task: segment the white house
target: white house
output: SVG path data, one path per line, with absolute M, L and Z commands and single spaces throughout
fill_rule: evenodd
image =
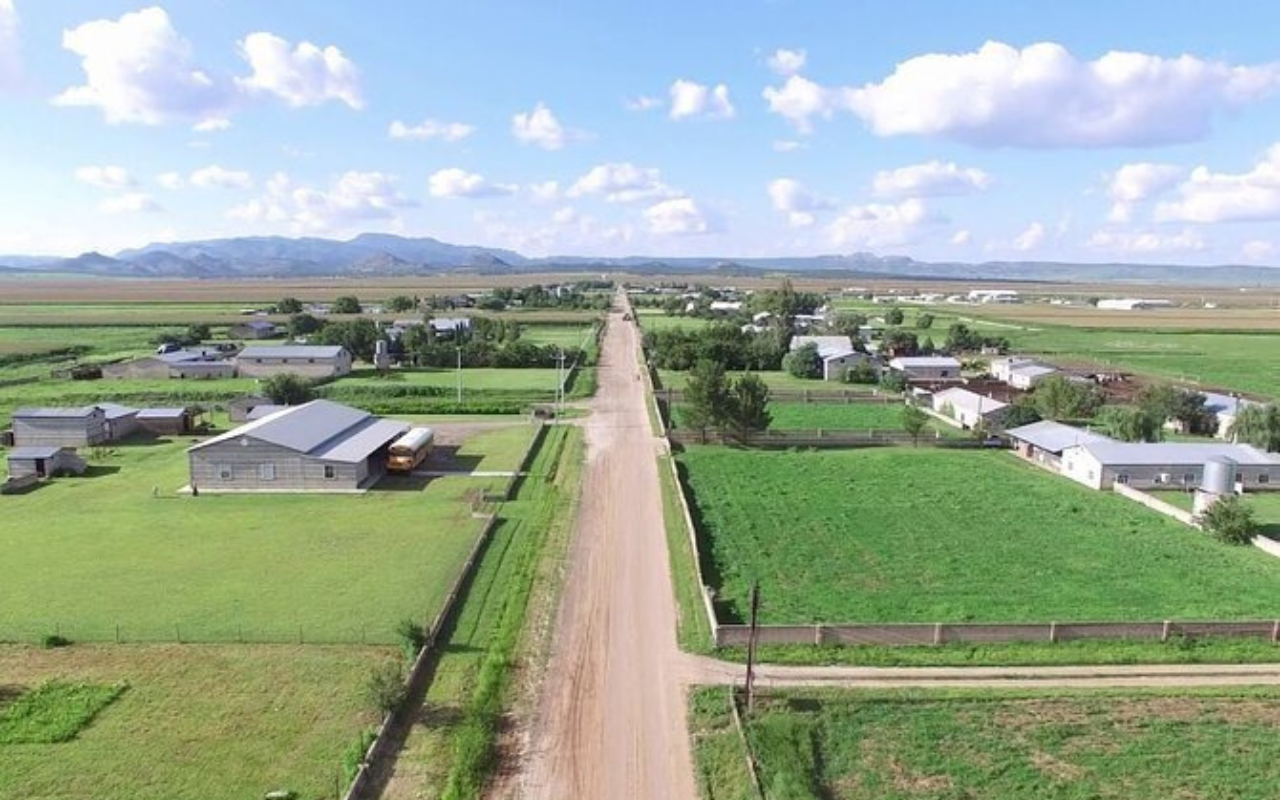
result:
M 733 314 L 742 310 L 744 304 L 740 301 L 712 301 L 709 306 L 710 312 L 714 314 Z
M 981 425 L 990 425 L 998 421 L 1008 406 L 1007 404 L 960 387 L 954 387 L 934 393 L 931 402 L 934 411 L 956 421 L 962 428 L 971 429 Z
M 1203 477 L 1205 463 L 1211 458 L 1228 458 L 1237 464 L 1236 483 L 1245 489 L 1268 489 L 1280 484 L 1280 458 L 1248 445 L 1221 443 L 1129 443 L 1109 441 L 1079 444 L 1066 448 L 1062 454 L 1062 474 L 1093 489 L 1109 489 L 1113 483 L 1121 483 L 1141 489 L 1156 488 L 1187 488 L 1197 486 Z
M 1038 363 L 1032 363 L 1013 368 L 1007 381 L 1009 386 L 1026 391 L 1030 390 L 1043 379 L 1060 372 L 1057 368 L 1049 365 Z
M 823 365 L 823 379 L 827 381 L 842 380 L 846 371 L 862 361 L 871 360 L 871 356 L 854 350 L 850 337 L 837 335 L 815 336 L 804 335 L 792 337 L 789 349 L 793 351 L 810 344 L 815 345 Z
M 904 375 L 907 380 L 934 381 L 957 381 L 961 379 L 961 363 L 956 359 L 949 356 L 915 356 L 911 357 L 897 357 L 889 361 L 889 368 Z

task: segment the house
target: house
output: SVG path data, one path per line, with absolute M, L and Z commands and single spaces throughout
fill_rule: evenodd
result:
M 96 405 L 72 408 L 20 408 L 13 412 L 12 419 L 13 440 L 16 447 L 89 447 L 108 443 L 111 439 L 105 411 Z
M 1013 369 L 1038 363 L 1034 358 L 1013 355 L 1000 358 L 993 358 L 989 364 L 989 373 L 995 379 L 1005 383 L 1009 383 Z
M 184 349 L 102 366 L 102 377 L 109 379 L 192 379 L 229 378 L 235 376 L 235 364 L 225 358 L 226 354 L 217 349 Z
M 278 346 L 247 346 L 236 358 L 237 373 L 242 377 L 265 378 L 280 374 L 292 373 L 307 378 L 328 378 L 341 376 L 350 373 L 352 364 L 352 355 L 341 346 L 293 345 Z
M 272 403 L 269 399 L 258 396 L 243 396 L 227 402 L 227 409 L 231 422 L 244 422 L 248 420 L 249 413 L 256 407 Z
M 716 300 L 709 303 L 709 311 L 713 314 L 722 314 L 726 315 L 736 313 L 742 310 L 744 304 L 740 301 L 726 301 Z
M 789 350 L 794 351 L 811 344 L 816 346 L 818 355 L 823 364 L 823 379 L 827 381 L 843 380 L 846 371 L 860 362 L 870 360 L 871 356 L 855 350 L 850 337 L 837 335 L 816 336 L 812 335 L 801 335 L 792 337 Z
M 1205 410 L 1216 415 L 1216 422 L 1215 437 L 1222 439 L 1230 438 L 1232 428 L 1240 411 L 1251 406 L 1262 405 L 1257 402 L 1236 396 L 1230 396 L 1212 392 L 1200 392 L 1205 398 Z
M 429 320 L 432 330 L 437 337 L 451 339 L 455 338 L 471 330 L 471 319 L 467 317 L 458 317 L 450 318 L 440 317 Z
M 1015 452 L 1023 458 L 1055 471 L 1060 471 L 1062 452 L 1069 447 L 1086 444 L 1105 443 L 1115 441 L 1105 435 L 1050 420 L 1045 420 L 1006 430 L 1005 434 L 1013 443 Z
M 87 463 L 70 448 L 53 446 L 29 446 L 10 449 L 7 454 L 7 467 L 10 480 L 33 476 L 37 478 L 44 478 L 67 473 L 81 475 L 87 470 Z
M 889 360 L 889 368 L 893 371 L 902 373 L 908 381 L 959 381 L 961 377 L 961 364 L 957 359 L 947 356 L 914 356 L 910 357 L 897 357 Z
M 191 433 L 195 429 L 196 410 L 188 407 L 173 407 L 169 408 L 146 408 L 136 411 L 137 428 L 156 435 L 182 435 Z
M 1055 367 L 1041 363 L 1034 362 L 1016 366 L 1008 370 L 1008 376 L 1005 382 L 1011 387 L 1025 391 L 1033 389 L 1035 385 L 1048 376 L 1056 374 L 1060 371 Z
M 1091 488 L 1106 489 L 1119 482 L 1139 489 L 1156 488 L 1193 488 L 1202 482 L 1205 463 L 1211 459 L 1227 458 L 1236 463 L 1236 483 L 1244 489 L 1268 489 L 1280 485 L 1280 458 L 1248 445 L 1221 443 L 1129 443 L 1108 441 L 1079 444 L 1068 447 L 1062 453 L 1062 474 Z
M 931 400 L 933 410 L 955 421 L 964 429 L 970 429 L 997 424 L 1007 408 L 1007 404 L 960 387 L 954 387 L 934 393 Z
M 277 336 L 281 330 L 275 323 L 265 320 L 255 320 L 230 326 L 227 337 L 237 339 L 268 339 Z
M 388 446 L 411 428 L 410 424 L 381 419 L 365 411 L 322 399 L 301 405 L 287 407 L 188 448 L 191 486 L 201 492 L 352 492 L 368 488 L 384 474 Z

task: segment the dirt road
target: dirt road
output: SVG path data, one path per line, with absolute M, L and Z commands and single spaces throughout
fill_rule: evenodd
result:
M 603 341 L 593 412 L 585 424 L 588 450 L 582 497 L 549 664 L 521 778 L 521 796 L 534 799 L 659 798 L 695 800 L 696 794 L 686 723 L 685 695 L 687 660 L 678 650 L 675 635 L 676 612 L 669 572 L 655 453 L 660 445 L 649 428 L 644 389 L 637 366 L 639 347 L 636 329 L 612 313 Z

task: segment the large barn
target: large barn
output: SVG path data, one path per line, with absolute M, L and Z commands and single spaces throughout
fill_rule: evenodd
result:
M 316 400 L 303 405 L 287 407 L 189 448 L 191 486 L 199 492 L 349 492 L 368 488 L 384 474 L 388 445 L 412 427 L 406 423 L 380 419 L 365 411 L 324 400 Z
M 281 346 L 250 346 L 241 351 L 235 360 L 239 377 L 267 378 L 275 375 L 289 373 L 312 379 L 336 377 L 350 373 L 352 364 L 352 355 L 342 346 L 300 345 L 285 345 Z

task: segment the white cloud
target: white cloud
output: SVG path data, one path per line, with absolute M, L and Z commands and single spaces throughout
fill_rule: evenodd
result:
M 1206 242 L 1200 233 L 1189 228 L 1175 233 L 1163 233 L 1154 231 L 1102 229 L 1094 232 L 1086 243 L 1089 247 L 1123 255 L 1191 252 L 1205 250 Z
M 107 165 L 109 166 L 87 166 L 76 169 L 74 174 L 78 181 L 103 189 L 118 189 L 134 185 L 136 181 L 124 167 Z
M 950 244 L 957 246 L 966 246 L 970 244 L 972 240 L 971 230 L 963 229 L 954 233 L 950 239 Z
M 804 188 L 799 181 L 788 178 L 781 178 L 771 181 L 766 188 L 774 210 L 787 215 L 789 224 L 793 227 L 807 227 L 815 223 L 815 213 L 833 208 L 831 201 L 813 194 Z
M 252 69 L 252 74 L 235 82 L 249 93 L 264 93 L 276 96 L 292 107 L 314 106 L 333 100 L 341 101 L 355 110 L 363 106 L 359 73 L 354 64 L 335 46 L 320 47 L 304 40 L 292 48 L 287 40 L 268 32 L 255 32 L 248 34 L 240 44 L 240 52 Z
M 518 141 L 552 151 L 562 149 L 567 143 L 583 137 L 580 133 L 566 129 L 544 103 L 539 102 L 532 111 L 518 113 L 512 116 L 512 132 Z
M 182 188 L 185 184 L 185 180 L 181 173 L 174 171 L 170 171 L 158 175 L 156 179 L 157 183 L 162 187 L 169 190 L 176 190 Z
M 1177 221 L 1203 223 L 1280 220 L 1280 142 L 1270 148 L 1250 171 L 1238 174 L 1212 172 L 1205 166 L 1197 167 L 1177 189 L 1178 199 L 1158 204 L 1154 217 L 1159 221 Z
M 533 196 L 535 200 L 546 202 L 553 201 L 559 199 L 561 195 L 561 188 L 559 182 L 554 180 L 547 181 L 530 184 L 526 187 Z
M 85 74 L 85 85 L 70 87 L 53 99 L 55 104 L 67 106 L 87 106 L 99 108 L 109 123 L 138 123 L 154 125 L 175 120 L 201 121 L 222 116 L 231 99 L 226 84 L 214 78 L 195 63 L 190 43 L 175 31 L 166 12 L 159 6 L 125 14 L 115 21 L 102 18 L 63 32 L 62 47 L 80 56 Z
M 879 204 L 875 203 L 850 207 L 828 226 L 827 233 L 833 245 L 872 248 L 903 245 L 915 241 L 927 226 L 943 222 L 943 218 L 933 214 L 920 199 L 909 199 L 897 204 Z
M 1046 234 L 1046 229 L 1042 222 L 1037 221 L 1032 223 L 1017 236 L 1016 236 L 1012 242 L 1013 249 L 1023 252 L 1034 250 L 1042 244 Z
M 193 125 L 192 130 L 196 132 L 212 132 L 225 130 L 230 128 L 232 123 L 229 119 L 221 117 L 210 117 Z
M 1276 258 L 1277 248 L 1272 242 L 1263 240 L 1250 240 L 1243 245 L 1241 249 L 1241 255 L 1245 260 L 1257 262 L 1266 261 Z
M 511 195 L 517 191 L 518 187 L 511 185 L 490 183 L 482 175 L 467 172 L 459 168 L 449 168 L 440 170 L 430 176 L 428 183 L 430 195 L 439 198 L 463 198 L 476 199 Z
M 1131 220 L 1135 206 L 1173 187 L 1184 173 L 1183 169 L 1175 165 L 1140 162 L 1123 165 L 1108 177 L 1108 196 L 1114 202 L 1107 218 L 1110 222 L 1125 223 Z
M 251 173 L 243 171 L 228 170 L 216 165 L 211 165 L 192 172 L 189 177 L 189 181 L 192 186 L 199 188 L 223 188 L 246 189 L 251 188 L 253 184 Z
M 977 168 L 962 168 L 952 162 L 944 163 L 934 160 L 925 163 L 879 172 L 873 178 L 873 191 L 878 195 L 892 197 L 924 197 L 969 194 L 987 189 L 994 182 L 989 174 Z
M 684 79 L 678 79 L 670 86 L 670 118 L 674 120 L 687 119 L 702 116 L 712 119 L 732 119 L 735 115 L 735 110 L 729 98 L 729 90 L 726 84 L 722 83 L 712 87 Z
M 106 198 L 99 204 L 99 208 L 102 212 L 110 214 L 129 214 L 159 212 L 161 208 L 150 196 L 144 193 L 135 192 Z
M 770 55 L 767 61 L 769 68 L 776 73 L 783 76 L 790 76 L 799 72 L 804 68 L 807 58 L 807 53 L 802 49 L 796 50 L 781 48 Z
M 16 85 L 21 78 L 22 70 L 20 55 L 20 39 L 19 35 L 20 19 L 12 0 L 0 0 L 0 90 Z
M 712 233 L 718 228 L 700 206 L 692 198 L 684 197 L 664 200 L 644 209 L 643 216 L 651 233 L 659 235 L 698 235 Z
M 795 140 L 775 140 L 772 144 L 773 150 L 777 152 L 791 152 L 805 148 L 806 143 Z
M 602 195 L 608 203 L 626 203 L 646 201 L 677 196 L 681 193 L 661 181 L 660 171 L 655 168 L 640 168 L 628 162 L 600 164 L 579 178 L 567 191 L 568 196 Z
M 361 225 L 370 220 L 388 220 L 398 224 L 400 210 L 417 204 L 397 189 L 397 180 L 394 176 L 379 172 L 347 171 L 323 189 L 296 183 L 284 173 L 277 173 L 267 182 L 265 195 L 228 210 L 227 217 L 241 222 L 287 224 L 295 232 L 325 232 L 342 230 Z
M 392 122 L 389 128 L 388 134 L 390 138 L 398 140 L 417 140 L 422 141 L 437 140 L 447 142 L 456 142 L 468 138 L 475 130 L 474 126 L 468 124 L 456 122 L 447 123 L 431 119 L 428 119 L 417 125 L 410 125 L 398 120 Z
M 579 216 L 572 207 L 566 206 L 555 211 L 552 216 L 552 221 L 557 224 L 563 225 L 570 224 L 578 220 Z
M 848 110 L 865 121 L 877 136 L 922 135 L 949 138 L 981 146 L 1059 147 L 1149 146 L 1191 141 L 1207 136 L 1215 114 L 1257 101 L 1280 88 L 1280 62 L 1247 67 L 1185 55 L 1172 59 L 1143 53 L 1112 51 L 1093 61 L 1081 61 L 1059 44 L 1046 42 L 1019 49 L 1000 42 L 988 42 L 976 51 L 958 54 L 929 53 L 901 62 L 885 80 L 860 87 L 824 87 L 793 74 L 781 88 L 764 90 L 771 109 L 806 132 L 815 117 L 829 117 L 837 110 Z
M 663 105 L 663 99 L 649 96 L 642 95 L 634 98 L 627 98 L 624 102 L 626 109 L 631 111 L 642 112 L 653 110 Z

